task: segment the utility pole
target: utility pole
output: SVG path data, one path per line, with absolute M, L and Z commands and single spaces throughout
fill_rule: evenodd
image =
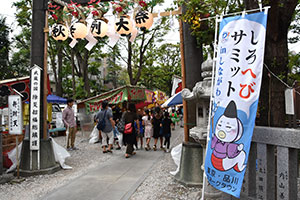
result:
M 33 0 L 32 22 L 31 49 L 31 64 L 30 69 L 34 66 L 40 67 L 42 71 L 40 78 L 41 90 L 40 95 L 39 118 L 39 143 L 39 150 L 32 150 L 31 145 L 30 137 L 25 137 L 23 141 L 22 149 L 21 153 L 20 172 L 20 176 L 27 176 L 46 173 L 50 173 L 59 170 L 59 165 L 55 161 L 55 159 L 51 142 L 49 138 L 45 137 L 47 131 L 47 127 L 45 126 L 45 122 L 47 122 L 47 115 L 46 117 L 47 109 L 47 105 L 46 98 L 47 92 L 43 92 L 47 89 L 47 80 L 47 74 L 43 72 L 47 71 L 47 67 L 44 62 L 45 58 L 45 46 L 47 41 L 45 41 L 45 36 L 46 12 L 48 5 L 48 0 Z M 29 132 L 29 136 L 33 133 Z M 30 124 L 34 123 L 31 120 Z

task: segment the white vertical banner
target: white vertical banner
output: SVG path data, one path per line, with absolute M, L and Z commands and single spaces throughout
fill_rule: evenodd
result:
M 18 95 L 9 95 L 8 99 L 9 115 L 9 134 L 22 134 L 23 126 L 22 107 L 22 100 L 20 96 Z
M 35 65 L 34 66 L 31 70 L 31 74 L 30 97 L 30 150 L 39 150 L 40 142 L 40 106 L 41 78 L 41 70 L 42 70 L 39 66 Z
M 260 13 L 249 14 L 225 18 L 221 22 L 220 27 L 218 48 L 216 64 L 216 74 L 214 83 L 213 98 L 214 96 L 210 124 L 209 141 L 207 145 L 207 150 L 205 164 L 205 172 L 209 183 L 217 189 L 239 198 L 242 186 L 249 153 L 256 115 L 261 85 L 263 67 L 267 14 L 266 12 L 258 12 Z

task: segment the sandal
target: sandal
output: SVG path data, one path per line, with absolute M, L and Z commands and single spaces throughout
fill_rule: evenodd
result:
M 111 150 L 107 150 L 107 152 L 112 153 L 112 151 Z
M 153 148 L 154 151 L 156 151 L 156 145 L 154 145 Z
M 103 150 L 103 153 L 107 153 L 106 149 L 104 152 Z
M 131 155 L 136 155 L 136 152 L 132 152 Z
M 129 158 L 130 156 L 131 155 L 125 154 L 125 158 Z

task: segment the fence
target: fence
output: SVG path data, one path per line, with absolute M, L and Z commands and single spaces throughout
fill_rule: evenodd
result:
M 299 162 L 298 151 L 300 148 L 300 131 L 295 129 L 262 127 L 256 127 L 253 134 L 252 143 L 248 160 L 247 172 L 246 171 L 240 199 L 259 200 L 297 200 L 297 195 L 298 191 L 297 184 L 297 179 L 299 175 Z M 223 194 L 223 200 L 237 199 L 229 195 Z

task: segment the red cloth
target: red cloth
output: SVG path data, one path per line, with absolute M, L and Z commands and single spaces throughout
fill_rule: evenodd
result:
M 7 169 L 11 167 L 13 163 L 12 162 L 9 158 L 8 156 L 8 152 L 10 151 L 7 151 L 3 152 L 3 167 L 7 168 Z

